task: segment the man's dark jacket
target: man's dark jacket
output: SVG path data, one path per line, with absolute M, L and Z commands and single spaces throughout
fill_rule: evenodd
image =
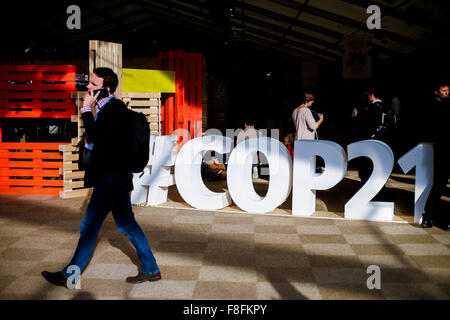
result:
M 113 98 L 97 113 L 97 119 L 95 120 L 92 112 L 88 112 L 82 113 L 83 122 L 90 142 L 94 144 L 90 167 L 86 170 L 85 185 L 87 187 L 95 186 L 104 173 L 114 172 L 118 172 L 122 173 L 130 179 L 130 191 L 132 188 L 132 174 L 125 151 L 128 138 L 127 133 L 130 132 L 128 125 L 128 115 L 126 105 L 120 100 Z

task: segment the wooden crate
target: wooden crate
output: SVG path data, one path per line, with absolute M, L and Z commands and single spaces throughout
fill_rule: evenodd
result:
M 60 143 L 21 143 L 14 142 L 10 143 L 0 143 L 0 194 L 27 194 L 50 195 L 58 195 L 63 188 L 63 181 L 59 171 L 63 166 L 63 158 L 59 151 Z
M 92 188 L 84 188 L 84 176 L 85 172 L 80 170 L 78 164 L 78 160 L 79 156 L 78 151 L 78 147 L 70 144 L 65 145 L 59 145 L 59 151 L 62 152 L 63 160 L 63 165 L 60 169 L 60 173 L 63 178 L 63 190 L 59 192 L 60 197 L 64 199 L 76 197 L 83 197 L 88 196 L 92 192 Z
M 161 126 L 160 122 L 161 118 L 160 114 L 161 112 L 161 93 L 149 92 L 144 93 L 142 92 L 123 92 L 122 95 L 122 100 L 127 104 L 129 108 L 135 111 L 144 113 L 147 117 L 148 122 L 149 120 L 150 132 L 151 134 L 160 135 L 161 133 Z
M 40 65 L 2 65 L 0 68 L 0 117 L 7 118 L 70 118 L 75 112 L 73 101 L 71 99 L 71 92 L 75 90 L 75 78 L 76 70 L 75 66 L 67 65 L 56 66 Z

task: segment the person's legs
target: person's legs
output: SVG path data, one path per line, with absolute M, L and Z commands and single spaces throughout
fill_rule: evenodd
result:
M 136 221 L 132 209 L 128 189 L 123 187 L 127 185 L 125 181 L 121 186 L 116 195 L 117 199 L 116 205 L 112 208 L 112 213 L 116 223 L 118 230 L 126 235 L 136 249 L 139 258 L 142 264 L 141 273 L 146 274 L 154 274 L 160 271 L 157 265 L 156 260 L 150 248 L 146 237 L 142 230 Z
M 78 244 L 73 257 L 69 264 L 62 270 L 62 274 L 67 278 L 72 274 L 66 271 L 69 266 L 78 266 L 80 270 L 80 274 L 84 270 L 92 254 L 96 244 L 98 233 L 107 214 L 111 211 L 116 199 L 114 195 L 114 189 L 111 177 L 106 174 L 105 175 L 95 188 L 92 195 L 85 215 L 79 227 L 80 233 Z

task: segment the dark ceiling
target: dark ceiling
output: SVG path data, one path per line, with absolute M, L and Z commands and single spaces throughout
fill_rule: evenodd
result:
M 133 56 L 152 56 L 158 51 L 181 49 L 204 52 L 210 50 L 231 47 L 239 50 L 249 48 L 288 59 L 313 61 L 323 64 L 339 62 L 344 52 L 343 43 L 345 36 L 368 32 L 372 34 L 372 54 L 380 59 L 386 59 L 413 52 L 419 48 L 437 47 L 448 44 L 449 20 L 446 16 L 450 6 L 450 0 L 390 0 L 386 1 L 348 0 L 194 0 L 143 1 L 104 0 L 98 1 L 58 1 L 12 2 L 7 11 L 3 9 L 1 21 L 4 45 L 0 57 L 10 59 L 75 58 L 87 56 L 88 40 L 103 40 L 124 43 L 124 53 Z M 381 30 L 367 30 L 366 21 L 370 14 L 366 13 L 367 6 L 377 4 L 382 11 Z M 77 4 L 81 10 L 81 30 L 70 30 L 65 26 L 70 14 L 66 13 L 67 6 Z

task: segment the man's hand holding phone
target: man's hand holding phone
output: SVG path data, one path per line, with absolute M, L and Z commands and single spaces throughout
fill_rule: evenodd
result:
M 88 107 L 92 108 L 95 104 L 100 93 L 100 91 L 98 91 L 95 95 L 93 90 L 88 90 L 88 92 L 83 98 L 83 107 Z

